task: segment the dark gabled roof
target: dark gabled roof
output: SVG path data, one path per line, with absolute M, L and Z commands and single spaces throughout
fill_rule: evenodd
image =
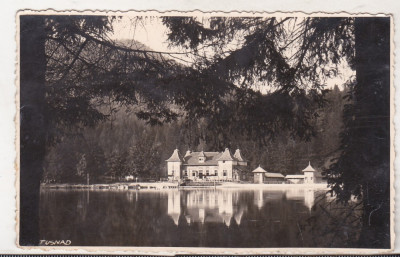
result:
M 232 161 L 234 160 L 228 148 L 225 148 L 225 150 L 218 159 L 218 161 Z
M 182 162 L 182 159 L 179 154 L 179 150 L 177 149 L 176 148 L 170 158 L 165 161 L 170 162 L 180 162 L 178 161 Z
M 226 148 L 224 152 L 206 152 L 202 151 L 198 152 L 193 152 L 187 151 L 185 155 L 182 160 L 184 166 L 185 165 L 193 165 L 193 166 L 197 165 L 202 166 L 214 166 L 218 165 L 218 161 L 245 161 L 239 153 L 239 158 L 233 157 L 232 156 L 228 148 Z M 199 157 L 205 157 L 205 158 L 204 162 L 199 162 Z
M 197 165 L 201 166 L 208 165 L 218 165 L 218 160 L 216 160 L 220 157 L 221 153 L 217 152 L 193 152 L 189 155 L 184 157 L 183 164 L 184 165 Z M 202 156 L 203 154 L 205 158 L 204 162 L 199 162 L 199 156 Z

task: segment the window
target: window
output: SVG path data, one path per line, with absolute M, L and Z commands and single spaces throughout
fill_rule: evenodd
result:
M 214 170 L 214 175 L 217 175 L 218 173 L 218 171 L 216 170 Z
M 185 174 L 186 177 L 188 174 L 187 170 L 186 169 L 184 174 Z
M 206 175 L 209 176 L 209 170 L 206 170 Z
M 223 170 L 223 176 L 227 176 L 227 171 L 225 170 Z
M 196 173 L 194 172 L 192 172 L 192 176 L 194 177 Z
M 225 161 L 222 162 L 225 163 Z

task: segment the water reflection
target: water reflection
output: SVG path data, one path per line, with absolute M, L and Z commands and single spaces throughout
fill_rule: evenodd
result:
M 168 214 L 173 220 L 176 226 L 177 224 L 178 226 L 179 218 L 179 217 L 181 213 L 181 196 L 179 191 L 175 191 L 171 192 L 172 191 L 168 192 L 168 208 L 167 212 Z
M 292 200 L 299 200 L 303 201 L 304 205 L 311 211 L 311 210 L 314 205 L 315 199 L 315 190 L 311 189 L 289 189 L 285 192 L 286 194 L 286 198 Z
M 77 206 L 78 217 L 79 217 L 81 221 L 85 221 L 87 216 L 88 208 L 90 201 L 90 191 L 88 190 L 78 198 L 77 202 Z
M 188 225 L 198 222 L 202 224 L 207 223 L 222 223 L 229 227 L 230 225 L 233 214 L 237 212 L 238 193 L 230 191 L 199 190 L 198 190 L 193 191 L 171 192 L 168 193 L 168 203 L 171 204 L 177 201 L 176 198 L 183 199 L 182 204 L 182 210 L 179 214 L 185 215 L 184 216 Z M 170 210 L 171 206 L 168 206 L 168 210 Z M 170 201 L 171 198 L 175 200 Z M 236 207 L 234 211 L 234 206 Z M 170 216 L 173 217 L 177 216 Z
M 289 247 L 308 246 L 313 242 L 304 242 L 299 231 L 299 225 L 311 217 L 312 208 L 318 195 L 324 194 L 313 190 L 301 189 L 293 189 L 276 191 L 266 190 L 201 189 L 200 190 L 132 191 L 93 191 L 43 190 L 41 194 L 40 222 L 41 226 L 41 239 L 55 240 L 70 239 L 73 245 L 166 246 L 244 247 Z
M 181 214 L 185 219 L 187 224 L 191 224 L 197 222 L 202 223 L 221 223 L 229 227 L 233 217 L 237 225 L 241 225 L 241 220 L 244 213 L 247 209 L 247 205 L 239 202 L 239 197 L 240 191 L 226 190 L 186 190 L 184 191 L 169 191 L 167 194 L 168 200 L 167 213 L 178 227 Z M 315 191 L 312 189 L 291 189 L 284 191 L 272 191 L 258 190 L 250 191 L 253 195 L 253 201 L 255 206 L 260 210 L 263 208 L 266 202 L 282 201 L 285 199 L 301 201 L 310 212 L 315 200 Z

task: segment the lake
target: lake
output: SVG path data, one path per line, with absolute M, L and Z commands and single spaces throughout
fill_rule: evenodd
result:
M 357 232 L 347 224 L 338 232 L 328 231 L 333 214 L 316 207 L 325 205 L 329 201 L 324 196 L 326 191 L 310 189 L 265 190 L 261 189 L 249 190 L 239 189 L 207 189 L 151 191 L 130 190 L 124 191 L 106 191 L 41 189 L 40 209 L 40 235 L 42 240 L 71 240 L 71 245 L 80 246 L 147 246 L 204 247 L 349 247 L 349 237 L 357 237 Z

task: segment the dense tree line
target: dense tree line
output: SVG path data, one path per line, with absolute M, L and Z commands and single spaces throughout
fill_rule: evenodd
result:
M 132 176 L 144 179 L 160 179 L 166 176 L 166 165 L 165 161 L 177 146 L 182 154 L 189 149 L 193 151 L 222 151 L 224 148 L 218 148 L 213 144 L 207 141 L 207 137 L 204 133 L 207 124 L 204 120 L 200 120 L 190 128 L 179 120 L 169 124 L 150 126 L 122 107 L 112 115 L 108 121 L 103 122 L 92 128 L 87 128 L 80 133 L 70 134 L 64 137 L 63 141 L 51 149 L 46 158 L 46 166 L 43 181 L 50 182 L 67 182 L 86 183 L 86 175 L 90 174 L 91 182 L 104 182 L 111 178 L 115 181 L 122 180 L 127 176 Z M 227 147 L 233 151 L 237 148 L 241 149 L 244 157 L 249 161 L 248 173 L 259 164 L 269 171 L 287 174 L 293 174 L 298 172 L 306 166 L 309 160 L 319 171 L 330 166 L 330 160 L 339 154 L 338 150 L 340 141 L 339 135 L 343 125 L 342 120 L 342 114 L 345 103 L 345 96 L 348 89 L 341 90 L 336 86 L 326 94 L 327 105 L 318 110 L 318 117 L 315 122 L 316 136 L 307 142 L 292 136 L 286 131 L 281 132 L 271 141 L 264 145 L 240 135 L 237 131 L 229 135 Z

